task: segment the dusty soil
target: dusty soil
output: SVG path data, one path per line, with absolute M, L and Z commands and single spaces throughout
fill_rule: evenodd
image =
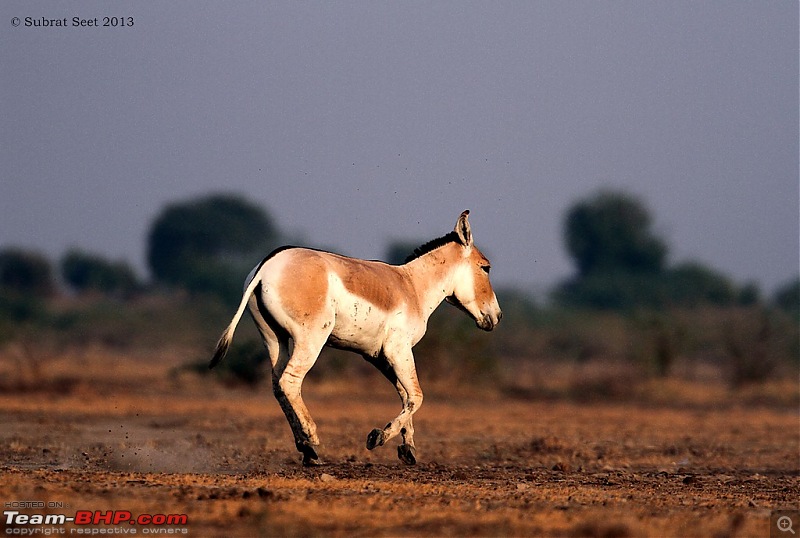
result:
M 625 401 L 575 400 L 526 393 L 429 387 L 415 422 L 419 464 L 408 468 L 396 458 L 395 440 L 371 452 L 364 447 L 367 432 L 384 424 L 399 411 L 399 402 L 390 385 L 376 374 L 346 381 L 306 383 L 303 394 L 319 426 L 324 466 L 301 468 L 287 423 L 268 389 L 231 388 L 190 373 L 169 374 L 180 358 L 82 351 L 48 360 L 38 372 L 23 373 L 13 358 L 0 356 L 0 470 L 0 503 L 40 501 L 50 508 L 19 510 L 24 514 L 119 510 L 140 514 L 187 514 L 188 522 L 171 529 L 197 536 L 369 535 L 374 536 L 769 536 L 770 511 L 797 507 L 800 496 L 800 424 L 797 406 L 750 398 L 704 383 L 653 381 L 648 390 L 656 396 Z M 7 536 L 34 527 L 4 522 L 0 531 Z M 121 525 L 115 530 L 142 534 L 147 527 Z M 794 381 L 764 391 L 797 391 Z

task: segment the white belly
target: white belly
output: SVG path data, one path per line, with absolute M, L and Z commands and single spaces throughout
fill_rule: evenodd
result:
M 331 299 L 334 304 L 335 317 L 334 326 L 328 341 L 331 346 L 373 356 L 377 356 L 383 348 L 388 336 L 398 331 L 398 321 L 404 318 L 403 310 L 388 312 L 359 296 L 349 292 L 337 278 L 332 278 L 330 284 Z
M 376 356 L 382 349 L 386 333 L 387 317 L 386 313 L 379 310 L 374 306 L 355 295 L 345 294 L 337 298 L 335 306 L 335 317 L 334 326 L 328 342 L 331 346 Z

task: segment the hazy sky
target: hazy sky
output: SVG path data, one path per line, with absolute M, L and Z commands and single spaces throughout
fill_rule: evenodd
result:
M 144 272 L 145 239 L 149 225 L 167 202 L 219 191 L 240 193 L 265 207 L 280 227 L 299 241 L 366 258 L 381 258 L 390 239 L 428 240 L 451 230 L 461 210 L 469 208 L 476 242 L 492 259 L 494 282 L 541 291 L 573 272 L 561 240 L 563 214 L 571 204 L 603 187 L 620 188 L 642 197 L 651 209 L 657 231 L 671 246 L 670 262 L 698 259 L 741 281 L 754 279 L 768 292 L 798 274 L 799 217 L 798 200 L 798 4 L 795 0 L 749 1 L 293 2 L 33 2 L 26 0 L 0 3 L 0 98 L 3 104 L 0 143 L 0 247 L 18 245 L 40 250 L 56 260 L 70 245 L 127 260 Z M 72 17 L 102 21 L 104 16 L 133 17 L 133 27 L 72 27 Z M 67 27 L 26 27 L 25 18 L 67 19 Z

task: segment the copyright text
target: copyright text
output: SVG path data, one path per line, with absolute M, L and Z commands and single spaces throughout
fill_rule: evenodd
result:
M 12 17 L 11 22 L 12 26 L 16 27 L 57 28 L 67 27 L 78 28 L 101 27 L 113 27 L 117 28 L 132 27 L 136 24 L 133 16 L 115 16 L 93 17 L 86 18 L 77 16 L 71 18 L 67 17 L 59 18 L 35 17 L 25 17 L 21 19 L 18 17 Z

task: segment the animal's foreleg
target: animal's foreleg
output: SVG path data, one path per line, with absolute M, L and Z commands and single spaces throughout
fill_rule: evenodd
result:
M 399 459 L 408 465 L 412 465 L 416 464 L 416 450 L 413 439 L 414 430 L 413 427 L 412 417 L 409 417 L 405 426 L 400 431 L 403 439 L 403 443 L 397 447 Z
M 367 437 L 367 448 L 371 450 L 378 446 L 382 446 L 385 442 L 399 434 L 403 435 L 404 443 L 398 447 L 398 455 L 405 463 L 412 464 L 416 462 L 413 440 L 413 426 L 412 417 L 422 404 L 423 396 L 418 380 L 412 354 L 409 350 L 393 356 L 385 356 L 395 379 L 397 388 L 403 402 L 403 406 L 400 414 L 382 429 L 374 429 Z M 392 377 L 387 376 L 391 381 Z
M 395 386 L 402 403 L 403 409 L 407 408 L 408 400 L 408 393 L 403 385 L 398 379 L 394 369 L 389 363 L 385 356 L 374 357 L 365 355 L 365 359 L 372 364 Z M 398 456 L 405 464 L 412 465 L 416 463 L 416 451 L 413 438 L 414 431 L 412 417 L 409 416 L 405 426 L 401 428 L 400 432 L 403 440 L 402 444 L 398 446 Z M 366 445 L 371 449 L 377 446 L 383 436 L 383 430 L 376 429 L 371 432 Z

